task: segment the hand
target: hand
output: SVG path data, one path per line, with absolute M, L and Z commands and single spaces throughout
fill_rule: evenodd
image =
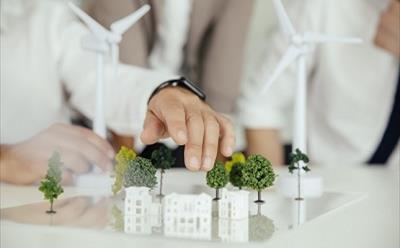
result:
M 39 181 L 44 178 L 47 172 L 47 167 L 48 160 L 54 151 L 58 151 L 61 155 L 61 160 L 63 163 L 63 183 L 68 183 L 72 182 L 73 174 L 78 174 L 88 172 L 93 164 L 98 165 L 103 171 L 112 169 L 112 159 L 114 155 L 114 151 L 107 141 L 101 138 L 88 129 L 80 127 L 64 124 L 55 124 L 44 131 L 23 142 L 12 145 L 1 146 L 1 181 L 19 184 L 31 184 Z
M 394 55 L 398 58 L 400 58 L 400 1 L 396 0 L 392 0 L 388 7 L 381 15 L 380 21 L 378 27 L 375 38 L 375 44 L 380 47 L 386 50 Z
M 224 156 L 231 156 L 235 143 L 235 137 L 233 127 L 229 120 L 212 110 L 209 106 L 188 90 L 178 87 L 169 87 L 160 91 L 150 100 L 141 138 L 144 144 L 152 144 L 162 138 L 171 137 L 179 145 L 185 145 L 185 164 L 187 168 L 194 171 L 201 169 L 207 171 L 212 169 L 219 148 Z

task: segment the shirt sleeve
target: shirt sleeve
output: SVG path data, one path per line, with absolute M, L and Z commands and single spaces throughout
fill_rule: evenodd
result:
M 238 117 L 245 128 L 264 128 L 281 129 L 286 127 L 286 122 L 292 118 L 288 115 L 293 111 L 294 94 L 297 84 L 296 80 L 297 68 L 295 62 L 287 68 L 277 79 L 264 95 L 260 94 L 261 90 L 272 74 L 289 45 L 285 38 L 281 33 L 280 28 L 276 27 L 272 32 L 271 37 L 264 47 L 256 67 L 252 71 L 251 75 L 247 77 L 242 85 L 242 93 L 238 101 Z M 308 0 L 304 1 L 298 1 L 286 2 L 285 7 L 292 22 L 297 32 L 311 31 L 319 32 L 322 18 L 320 18 L 321 13 L 320 4 L 323 0 Z M 307 66 L 307 75 L 311 76 L 316 55 L 314 51 L 306 56 Z
M 93 120 L 95 111 L 96 67 L 96 54 L 90 51 L 84 50 L 81 45 L 82 37 L 89 34 L 89 30 L 70 13 L 69 9 L 65 7 L 56 8 L 58 18 L 54 25 L 53 36 L 54 52 L 58 65 L 60 78 L 64 83 L 66 91 L 69 95 L 69 103 L 87 117 Z M 137 134 L 141 131 L 147 109 L 147 104 L 149 97 L 155 88 L 161 83 L 176 76 L 170 74 L 153 71 L 142 68 L 120 64 L 117 77 L 113 78 L 111 62 L 107 53 L 105 55 L 104 77 L 105 89 L 105 115 L 107 127 L 119 134 L 124 135 L 128 135 Z

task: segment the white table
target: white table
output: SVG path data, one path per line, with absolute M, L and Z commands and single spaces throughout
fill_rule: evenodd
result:
M 372 248 L 381 247 L 390 248 L 399 247 L 399 165 L 390 168 L 377 166 L 373 167 L 349 165 L 338 165 L 325 168 L 313 167 L 313 173 L 323 176 L 326 189 L 344 192 L 365 192 L 367 197 L 322 216 L 304 224 L 299 228 L 273 236 L 265 243 L 250 243 L 245 245 L 252 247 L 332 247 L 355 247 Z M 222 247 L 243 246 L 243 244 L 227 243 L 205 242 L 186 240 L 168 239 L 157 237 L 125 235 L 87 230 L 79 230 L 79 232 L 67 228 L 63 230 L 46 227 L 41 228 L 31 225 L 22 225 L 14 226 L 2 223 L 1 230 L 1 247 L 86 247 L 216 247 Z M 9 207 L 41 201 L 43 197 L 36 187 L 23 187 L 1 184 L 1 208 Z M 204 184 L 204 173 L 192 173 L 182 169 L 176 169 L 168 172 L 165 182 L 166 194 L 170 191 L 179 191 L 179 187 L 186 185 L 191 186 Z M 72 187 L 66 187 L 63 198 L 85 194 L 96 194 L 96 192 L 86 189 L 79 189 Z M 280 175 L 285 172 L 279 170 Z

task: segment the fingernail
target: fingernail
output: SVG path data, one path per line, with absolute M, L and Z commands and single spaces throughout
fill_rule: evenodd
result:
M 234 150 L 230 147 L 227 147 L 225 150 L 227 156 L 228 156 L 232 155 L 233 151 Z
M 211 169 L 212 165 L 212 161 L 210 157 L 205 157 L 203 163 L 203 165 L 204 169 L 208 170 Z
M 179 139 L 183 142 L 186 142 L 187 139 L 186 134 L 184 131 L 178 131 L 178 134 L 177 135 Z
M 199 160 L 195 157 L 191 157 L 190 162 L 190 167 L 192 167 L 194 169 L 198 169 L 200 164 L 199 165 Z

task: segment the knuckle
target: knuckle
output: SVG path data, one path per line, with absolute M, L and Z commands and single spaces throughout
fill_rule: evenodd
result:
M 197 151 L 202 149 L 202 144 L 193 142 L 190 142 L 188 145 L 188 149 L 191 150 Z

